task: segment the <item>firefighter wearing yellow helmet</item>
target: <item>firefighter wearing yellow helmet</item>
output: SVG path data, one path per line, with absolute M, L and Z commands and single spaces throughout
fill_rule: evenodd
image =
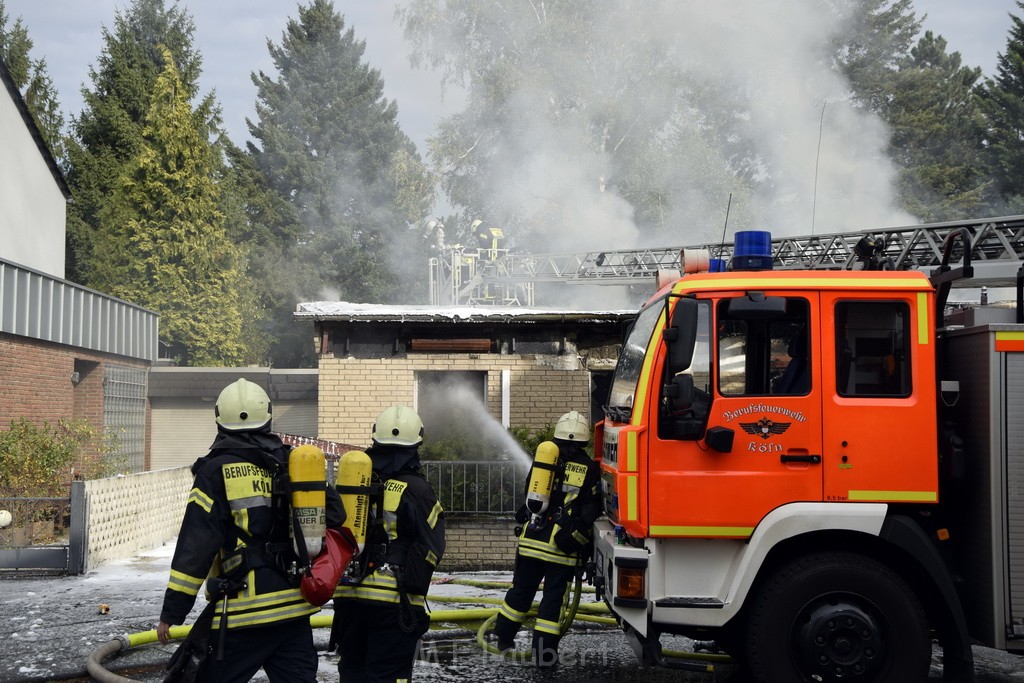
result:
M 183 642 L 176 654 L 194 651 L 199 661 L 208 650 L 213 650 L 201 664 L 197 681 L 249 680 L 262 667 L 271 681 L 315 681 L 318 660 L 308 616 L 320 610 L 305 600 L 301 589 L 303 566 L 312 562 L 303 534 L 291 510 L 288 471 L 291 449 L 271 432 L 273 407 L 265 390 L 257 384 L 241 378 L 221 390 L 215 406 L 217 434 L 208 454 L 192 465 L 194 477 L 173 557 L 157 633 L 161 643 L 168 643 L 170 626 L 184 623 L 204 582 L 211 605 L 197 621 L 212 619 L 206 628 L 212 628 L 209 648 L 200 643 Z M 326 528 L 340 530 L 344 519 L 338 494 L 315 475 L 312 481 L 298 481 L 295 486 L 308 492 L 319 486 L 324 492 Z M 173 660 L 183 665 L 184 656 Z M 193 633 L 205 630 L 193 627 Z
M 539 445 L 527 487 L 526 502 L 516 515 L 516 520 L 522 527 L 519 533 L 513 583 L 499 609 L 494 629 L 498 649 L 505 650 L 514 647 L 514 637 L 530 609 L 534 597 L 542 580 L 544 588 L 535 623 L 531 649 L 535 663 L 541 667 L 555 666 L 558 661 L 557 650 L 560 637 L 560 619 L 566 588 L 588 555 L 586 551 L 591 541 L 591 526 L 600 514 L 599 495 L 599 467 L 584 449 L 590 438 L 590 423 L 579 411 L 571 411 L 561 416 L 555 426 L 553 442 L 544 442 Z
M 445 550 L 445 527 L 442 507 L 421 471 L 418 449 L 423 440 L 424 430 L 420 417 L 410 407 L 398 405 L 386 408 L 377 418 L 372 429 L 372 444 L 366 451 L 372 462 L 372 480 L 376 486 L 370 497 L 370 516 L 364 548 L 341 581 L 335 594 L 335 618 L 328 648 L 338 645 L 340 677 L 342 681 L 391 681 L 410 680 L 418 641 L 430 625 L 425 606 L 431 576 Z

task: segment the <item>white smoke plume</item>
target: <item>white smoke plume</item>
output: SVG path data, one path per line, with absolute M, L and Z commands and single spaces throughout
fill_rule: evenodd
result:
M 481 218 L 519 222 L 533 239 L 516 247 L 538 253 L 689 244 L 720 239 L 729 195 L 734 194 L 729 233 L 742 229 L 766 229 L 782 236 L 915 223 L 915 218 L 898 210 L 892 188 L 896 170 L 884 154 L 889 131 L 877 117 L 854 106 L 844 78 L 829 68 L 830 42 L 845 29 L 817 0 L 729 0 L 622 1 L 601 3 L 476 3 L 473 20 L 490 46 L 525 52 L 509 59 L 509 85 L 515 92 L 504 100 L 485 170 L 491 182 L 489 204 L 498 215 Z M 640 217 L 619 191 L 630 172 L 654 175 L 669 192 L 660 215 Z M 753 152 L 745 169 L 760 190 L 756 193 L 725 164 L 735 147 Z M 728 122 L 731 139 L 708 134 L 716 122 Z M 612 162 L 628 147 L 639 163 Z M 531 40 L 531 33 L 545 30 L 564 39 Z M 453 34 L 434 41 L 466 40 L 464 35 Z M 615 120 L 617 125 L 603 131 L 601 121 Z M 470 95 L 466 111 L 481 105 Z

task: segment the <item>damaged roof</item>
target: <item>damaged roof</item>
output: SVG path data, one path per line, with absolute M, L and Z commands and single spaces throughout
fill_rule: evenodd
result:
M 578 311 L 517 307 L 493 307 L 363 304 L 335 301 L 298 302 L 294 315 L 295 319 L 319 321 L 362 322 L 466 322 L 470 323 L 521 322 L 617 322 L 635 317 L 636 310 Z

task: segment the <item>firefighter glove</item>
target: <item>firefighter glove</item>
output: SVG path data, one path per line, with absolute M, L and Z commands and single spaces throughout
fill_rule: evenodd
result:
M 519 524 L 523 524 L 527 522 L 530 518 L 531 514 L 527 506 L 523 504 L 515 515 L 515 521 Z
M 561 528 L 554 534 L 554 540 L 559 549 L 568 554 L 576 554 L 580 552 L 586 544 L 585 540 L 580 541 L 581 534 L 574 533 L 571 528 Z

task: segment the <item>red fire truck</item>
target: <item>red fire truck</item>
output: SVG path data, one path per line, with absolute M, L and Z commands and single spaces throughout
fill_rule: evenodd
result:
M 859 681 L 904 683 L 928 677 L 933 639 L 942 646 L 945 680 L 973 681 L 972 640 L 995 648 L 1024 649 L 1024 313 L 1021 300 L 1022 269 L 1016 273 L 1016 305 L 949 311 L 950 284 L 973 274 L 968 230 L 949 231 L 941 264 L 933 272 L 877 270 L 770 270 L 772 254 L 756 247 L 763 236 L 750 232 L 753 248 L 743 251 L 739 233 L 729 270 L 708 273 L 706 258 L 684 253 L 687 273 L 665 286 L 641 309 L 623 345 L 595 448 L 601 459 L 606 516 L 596 524 L 594 556 L 598 589 L 645 665 L 673 665 L 661 653 L 663 633 L 713 640 L 746 663 L 757 681 Z M 866 257 L 863 268 L 879 267 L 883 260 Z

